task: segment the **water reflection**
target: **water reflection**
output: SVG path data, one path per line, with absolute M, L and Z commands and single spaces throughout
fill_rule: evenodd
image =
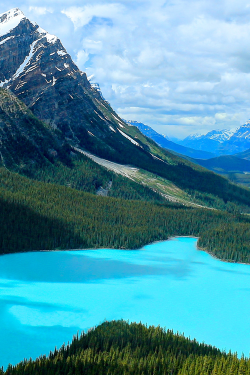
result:
M 169 275 L 179 277 L 186 277 L 191 271 L 190 264 L 186 261 L 169 257 L 157 257 L 151 261 L 153 265 L 148 265 L 134 264 L 130 262 L 108 259 L 95 259 L 81 251 L 81 255 L 71 254 L 68 252 L 41 252 L 17 254 L 5 256 L 0 258 L 0 274 L 2 278 L 9 280 L 16 280 L 28 282 L 69 283 L 76 283 L 87 282 L 95 280 L 110 279 L 117 279 L 129 277 L 138 277 L 148 275 Z M 5 284 L 0 284 L 0 286 L 5 287 Z

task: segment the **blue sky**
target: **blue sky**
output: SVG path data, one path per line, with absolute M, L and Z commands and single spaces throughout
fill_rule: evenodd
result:
M 0 1 L 0 14 L 14 7 L 19 7 L 27 16 L 49 32 L 58 36 L 81 70 L 85 71 L 92 81 L 99 83 L 104 96 L 122 118 L 140 121 L 151 126 L 159 132 L 175 137 L 182 138 L 191 133 L 205 133 L 213 129 L 235 128 L 244 123 L 250 116 L 250 0 L 219 0 L 175 0 L 171 1 L 157 0 L 123 0 L 113 1 L 109 0 L 63 1 L 9 0 L 6 9 L 6 2 Z

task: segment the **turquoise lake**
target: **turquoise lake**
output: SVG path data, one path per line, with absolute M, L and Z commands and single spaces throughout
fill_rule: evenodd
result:
M 180 237 L 146 246 L 140 250 L 111 250 L 107 249 L 53 252 L 38 252 L 6 255 L 0 257 L 0 320 L 1 328 L 0 351 L 0 366 L 17 363 L 25 358 L 35 358 L 68 342 L 77 331 L 85 330 L 106 320 L 121 319 L 162 326 L 216 346 L 222 349 L 235 351 L 249 355 L 250 347 L 250 266 L 221 262 L 196 248 L 197 239 Z

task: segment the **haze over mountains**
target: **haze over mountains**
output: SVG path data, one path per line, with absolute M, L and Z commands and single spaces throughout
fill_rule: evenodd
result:
M 208 159 L 215 156 L 212 152 L 204 151 L 201 148 L 200 150 L 189 147 L 186 147 L 171 141 L 165 136 L 158 133 L 150 127 L 142 123 L 135 121 L 130 121 L 125 121 L 129 124 L 136 126 L 143 134 L 152 139 L 158 144 L 162 147 L 183 155 L 189 156 L 195 158 Z

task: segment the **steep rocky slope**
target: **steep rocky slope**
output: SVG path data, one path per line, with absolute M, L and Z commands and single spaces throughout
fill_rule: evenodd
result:
M 0 88 L 0 161 L 3 166 L 18 171 L 40 165 L 48 165 L 56 160 L 65 163 L 70 163 L 70 148 L 65 141 L 59 132 L 56 134 L 47 126 L 35 117 L 29 109 L 16 97 L 7 90 Z
M 77 149 L 87 151 L 101 158 L 119 163 L 132 165 L 155 175 L 164 180 L 164 184 L 171 183 L 174 188 L 180 189 L 194 198 L 198 195 L 195 193 L 199 190 L 199 203 L 208 194 L 212 194 L 215 201 L 220 200 L 219 206 L 222 202 L 234 201 L 244 205 L 250 203 L 250 193 L 232 185 L 222 178 L 161 148 L 152 140 L 141 133 L 137 127 L 127 124 L 117 115 L 103 98 L 99 91 L 90 85 L 85 74 L 78 69 L 57 37 L 50 35 L 36 24 L 27 19 L 20 10 L 14 9 L 0 16 L 0 86 L 8 89 L 22 101 L 43 124 L 43 129 L 47 129 L 52 143 L 48 142 L 47 151 L 42 153 L 44 157 L 48 159 L 48 155 L 57 156 L 61 147 L 64 151 L 62 157 L 68 159 L 72 151 Z M 24 152 L 22 157 L 18 157 L 19 150 L 14 164 L 21 164 L 24 157 L 32 163 L 34 159 L 29 147 L 21 147 Z M 12 148 L 12 155 L 19 147 L 17 136 Z M 52 170 L 50 182 L 57 183 L 58 178 L 54 178 L 56 170 Z M 61 183 L 68 184 L 67 177 L 71 171 L 67 171 Z M 45 181 L 49 173 L 44 170 Z M 81 167 L 78 171 L 78 179 L 81 171 Z M 3 133 L 0 139 L 4 142 Z M 23 133 L 27 134 L 27 128 Z
M 131 143 L 138 145 L 135 141 L 128 138 L 121 130 L 124 124 L 113 111 L 107 102 L 103 100 L 98 90 L 92 87 L 87 79 L 86 74 L 80 71 L 62 45 L 59 39 L 43 30 L 36 24 L 28 20 L 19 9 L 13 9 L 0 17 L 0 85 L 9 89 L 32 110 L 34 115 L 54 129 L 59 129 L 72 144 L 82 146 L 96 152 L 100 149 L 107 148 L 106 153 L 115 154 L 118 150 L 117 143 Z

